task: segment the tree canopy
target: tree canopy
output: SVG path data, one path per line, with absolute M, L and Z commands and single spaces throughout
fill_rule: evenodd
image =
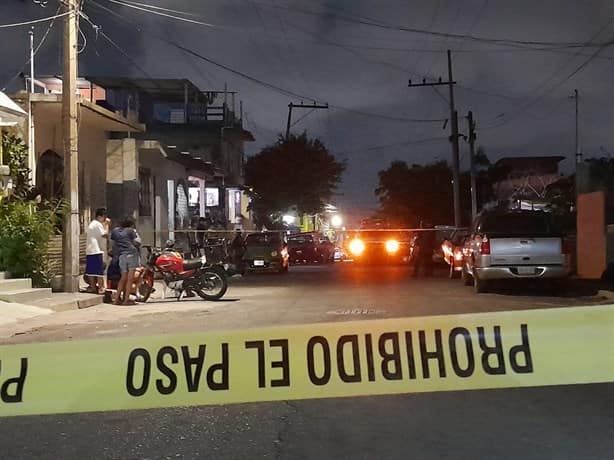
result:
M 251 207 L 257 223 L 266 224 L 278 218 L 290 208 L 295 208 L 299 214 L 315 214 L 321 212 L 342 180 L 342 175 L 345 169 L 345 163 L 337 161 L 320 140 L 308 138 L 306 133 L 299 135 L 291 135 L 287 140 L 281 137 L 274 144 L 265 148 L 259 153 L 247 159 L 245 171 L 246 182 L 251 188 L 250 195 L 252 199 Z

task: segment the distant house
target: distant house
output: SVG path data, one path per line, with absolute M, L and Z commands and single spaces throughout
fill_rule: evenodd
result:
M 499 160 L 495 163 L 495 167 L 498 171 L 500 179 L 493 184 L 494 193 L 499 204 L 508 204 L 511 208 L 532 209 L 543 209 L 546 205 L 545 199 L 548 186 L 560 180 L 559 163 L 566 158 L 562 156 L 520 156 L 518 157 L 506 157 Z

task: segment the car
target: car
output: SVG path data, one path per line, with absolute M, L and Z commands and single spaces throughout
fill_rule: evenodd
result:
M 287 273 L 290 263 L 287 245 L 286 232 L 279 232 L 269 231 L 267 232 L 253 233 L 248 235 L 245 240 L 245 251 L 243 255 L 242 260 L 245 270 L 249 272 L 274 271 L 281 273 Z
M 360 230 L 351 235 L 347 242 L 347 250 L 352 260 L 359 263 L 376 263 L 391 264 L 408 263 L 410 258 L 410 245 L 411 235 L 407 232 L 402 232 L 391 230 Z
M 570 260 L 571 248 L 568 241 L 555 229 L 549 214 L 541 211 L 488 211 L 477 217 L 464 249 L 462 273 L 462 277 L 466 285 L 473 285 L 476 293 L 487 292 L 493 280 L 513 279 L 520 280 L 539 279 L 558 280 L 568 277 L 570 273 Z
M 290 261 L 297 264 L 304 263 L 327 263 L 333 261 L 333 256 L 334 246 L 330 240 L 323 234 L 316 232 L 306 232 L 304 233 L 293 234 L 288 237 L 288 250 L 290 257 Z
M 441 249 L 445 261 L 448 265 L 450 270 L 449 275 L 450 278 L 454 278 L 462 271 L 463 261 L 463 250 L 465 242 L 470 233 L 468 228 L 460 228 L 453 231 L 451 235 L 445 239 L 441 245 Z

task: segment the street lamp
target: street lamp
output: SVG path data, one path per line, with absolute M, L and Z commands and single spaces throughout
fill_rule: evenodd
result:
M 343 222 L 343 220 L 341 216 L 337 214 L 331 217 L 331 224 L 334 228 L 338 228 L 342 226 Z

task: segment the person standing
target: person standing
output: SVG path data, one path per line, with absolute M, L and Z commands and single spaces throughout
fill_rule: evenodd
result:
M 107 210 L 104 208 L 98 208 L 95 212 L 95 218 L 89 225 L 86 232 L 86 277 L 88 284 L 87 292 L 97 294 L 104 294 L 104 239 L 108 237 L 110 221 L 107 215 Z
M 140 264 L 140 250 L 141 240 L 135 228 L 135 224 L 133 218 L 126 218 L 118 227 L 114 228 L 111 234 L 111 239 L 113 242 L 113 254 L 119 258 L 119 266 L 121 273 L 121 277 L 118 284 L 117 292 L 116 305 L 135 305 L 134 301 L 130 300 L 130 292 L 135 279 L 135 273 Z

